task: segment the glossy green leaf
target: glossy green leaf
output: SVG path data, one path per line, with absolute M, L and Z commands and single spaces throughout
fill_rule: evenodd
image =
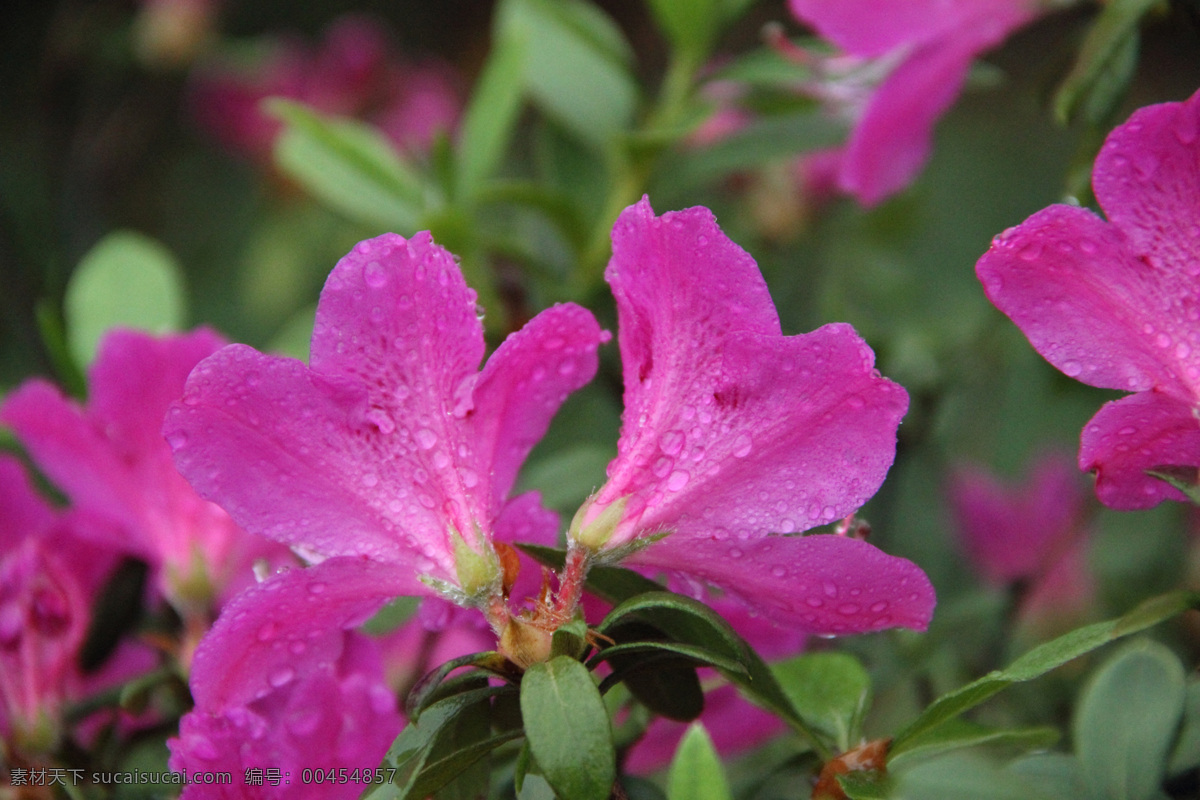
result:
M 1108 800 L 1150 800 L 1161 783 L 1165 773 L 1167 756 L 1184 710 L 1186 692 L 1184 670 L 1177 657 L 1164 646 L 1148 639 L 1128 644 L 1104 664 L 1092 678 L 1079 701 L 1073 722 L 1075 750 L 1093 797 Z
M 70 353 L 79 365 L 90 365 L 103 334 L 113 327 L 129 327 L 156 333 L 179 329 L 184 325 L 186 301 L 181 268 L 172 253 L 155 240 L 133 231 L 118 231 L 105 236 L 82 258 L 66 289 L 64 308 Z
M 629 127 L 638 98 L 637 87 L 627 66 L 628 49 L 619 30 L 606 15 L 596 7 L 578 0 L 504 0 L 497 12 L 499 39 L 511 37 L 524 44 L 524 86 L 536 102 L 577 136 L 596 145 L 603 145 L 615 134 Z
M 531 753 L 541 773 L 563 800 L 607 800 L 616 774 L 615 756 L 609 719 L 602 699 L 589 671 L 580 662 L 560 655 L 547 662 L 534 664 L 527 671 L 521 683 L 521 709 Z
M 522 77 L 524 73 L 527 47 L 524 34 L 518 30 L 506 30 L 497 36 L 464 114 L 459 148 L 458 191 L 461 197 L 473 197 L 481 183 L 495 172 L 510 144 L 523 98 Z
M 415 724 L 426 707 L 442 698 L 438 691 L 447 677 L 455 670 L 467 667 L 477 667 L 501 676 L 515 682 L 519 676 L 519 671 L 498 652 L 489 651 L 480 653 L 468 654 L 448 661 L 423 676 L 411 689 L 405 701 L 406 717 Z
M 872 772 L 852 772 L 838 776 L 838 781 L 849 800 L 886 800 L 892 797 L 895 786 L 894 780 L 889 775 Z
M 603 660 L 608 661 L 613 670 L 599 685 L 607 701 L 620 684 L 646 708 L 659 716 L 678 721 L 690 721 L 697 718 L 704 709 L 704 694 L 695 667 L 698 661 L 688 656 L 688 651 L 695 650 L 706 656 L 712 656 L 704 649 L 668 641 L 659 629 L 638 621 L 631 621 L 610 629 L 609 634 L 618 644 L 606 648 L 588 663 L 590 669 Z
M 1160 0 L 1114 0 L 1104 5 L 1084 40 L 1071 71 L 1061 84 L 1054 99 L 1055 113 L 1061 122 L 1068 123 L 1075 119 L 1079 111 L 1089 105 L 1088 117 L 1097 124 L 1112 109 L 1112 100 L 1120 96 L 1132 74 L 1136 59 L 1138 28 L 1141 20 Z
M 1079 628 L 1031 650 L 1012 663 L 1007 669 L 994 671 L 973 682 L 937 699 L 915 720 L 895 737 L 891 751 L 893 758 L 913 746 L 914 740 L 965 711 L 978 705 L 1014 683 L 1032 680 L 1063 664 L 1119 638 L 1148 628 L 1199 604 L 1200 595 L 1180 590 L 1153 598 L 1121 617 Z
M 425 194 L 419 176 L 404 162 L 393 144 L 374 127 L 357 121 L 324 116 L 299 103 L 276 98 L 267 102 L 266 107 L 271 114 L 284 122 L 285 128 L 275 144 L 274 157 L 279 168 L 302 185 L 317 198 L 348 217 L 367 225 L 410 235 L 418 228 Z
M 588 661 L 589 667 L 598 663 L 615 659 L 624 659 L 627 663 L 629 657 L 644 654 L 693 662 L 697 666 L 708 666 L 735 673 L 747 673 L 745 666 L 737 661 L 715 653 L 703 647 L 666 641 L 635 641 L 608 647 Z
M 669 770 L 667 786 L 667 800 L 732 800 L 731 791 L 721 761 L 705 728 L 699 722 L 690 726 L 678 745 Z
M 857 658 L 849 654 L 831 651 L 808 654 L 772 664 L 771 669 L 783 690 L 800 716 L 810 724 L 831 735 L 842 752 L 850 749 L 856 742 L 861 719 L 868 705 L 871 692 L 870 677 Z

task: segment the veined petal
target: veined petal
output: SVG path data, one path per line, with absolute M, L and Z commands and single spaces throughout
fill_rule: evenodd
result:
M 197 649 L 192 665 L 190 683 L 197 706 L 214 715 L 253 702 L 313 671 L 326 670 L 342 656 L 346 630 L 359 626 L 390 599 L 402 594 L 414 594 L 414 577 L 403 569 L 361 558 L 331 558 L 313 567 L 284 571 L 243 592 L 230 602 Z
M 1023 223 L 999 235 L 978 262 L 976 271 L 990 300 L 1022 330 L 1039 353 L 1068 376 L 1094 386 L 1138 392 L 1156 386 L 1183 386 L 1200 381 L 1200 341 L 1193 356 L 1183 319 L 1162 314 L 1157 302 L 1165 288 L 1159 283 L 1159 272 L 1131 252 L 1123 232 L 1084 209 L 1058 205 L 1039 211 Z
M 830 324 L 808 334 L 787 337 L 744 334 L 729 336 L 721 349 L 719 366 L 708 376 L 691 376 L 702 389 L 691 404 L 685 400 L 661 416 L 653 451 L 639 461 L 622 455 L 613 463 L 612 475 L 631 473 L 627 517 L 643 533 L 670 529 L 679 539 L 716 534 L 752 537 L 801 531 L 844 517 L 870 498 L 880 486 L 894 458 L 897 426 L 909 403 L 906 392 L 874 371 L 872 352 L 847 324 Z M 635 533 L 629 528 L 618 532 L 614 546 Z
M 1145 471 L 1170 466 L 1200 467 L 1200 423 L 1195 406 L 1171 395 L 1157 391 L 1146 391 L 1105 404 L 1083 429 L 1079 457 L 1079 469 L 1096 471 L 1096 495 L 1105 505 L 1122 510 L 1148 509 L 1165 499 L 1186 500 L 1181 492 L 1160 479 L 1147 475 Z
M 1147 300 L 1162 303 L 1155 311 L 1170 312 L 1175 306 L 1176 323 L 1186 319 L 1195 331 L 1198 318 L 1186 317 L 1187 310 L 1200 315 L 1200 207 L 1200 92 L 1186 101 L 1147 106 L 1136 111 L 1127 122 L 1112 131 L 1096 159 L 1093 174 L 1094 192 L 1109 221 L 1126 235 L 1130 250 L 1147 261 L 1150 271 L 1158 275 L 1158 293 Z
M 935 603 L 934 589 L 925 575 L 913 562 L 886 554 L 864 541 L 830 534 L 802 536 L 772 536 L 744 542 L 733 538 L 669 536 L 629 557 L 628 562 L 692 575 L 720 588 L 781 623 L 793 625 L 809 633 L 831 635 L 870 632 L 898 626 L 924 631 L 930 621 Z
M 420 565 L 436 577 L 449 580 L 455 574 L 445 522 L 431 486 L 422 492 L 417 463 L 387 455 L 380 428 L 366 414 L 365 390 L 358 386 L 331 383 L 295 360 L 263 355 L 244 345 L 231 345 L 200 364 L 189 380 L 184 401 L 169 412 L 163 431 L 174 450 L 177 468 L 201 495 L 220 503 L 245 529 L 302 549 L 309 555 L 331 556 L 365 554 L 382 561 Z M 369 461 L 363 454 L 374 450 L 382 451 Z M 432 483 L 424 473 L 424 485 Z
M 422 470 L 430 475 L 428 494 L 461 532 L 470 530 L 470 520 L 487 517 L 487 506 L 476 499 L 489 496 L 472 483 L 489 481 L 490 465 L 479 459 L 461 421 L 473 410 L 473 395 L 485 346 L 474 291 L 468 288 L 452 255 L 434 243 L 426 231 L 408 240 L 391 233 L 361 242 L 332 270 L 321 296 L 313 336 L 310 364 L 314 373 L 334 382 L 364 388 L 366 396 L 361 437 L 347 443 L 360 465 L 403 461 L 407 471 Z
M 498 509 L 511 489 L 521 465 L 533 447 L 544 435 L 552 418 L 568 395 L 588 383 L 595 375 L 598 365 L 597 348 L 609 335 L 600 328 L 590 311 L 574 304 L 562 304 L 541 312 L 520 330 L 510 335 L 491 356 L 479 376 L 475 391 L 475 410 L 470 416 L 473 444 L 481 463 L 492 464 L 492 508 Z

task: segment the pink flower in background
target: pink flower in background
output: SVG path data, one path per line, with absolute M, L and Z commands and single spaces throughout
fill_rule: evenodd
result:
M 766 285 L 753 260 L 722 233 L 708 209 L 697 208 L 656 217 L 646 199 L 622 213 L 613 230 L 613 256 L 606 273 L 617 301 L 625 393 L 623 425 L 616 458 L 608 467 L 608 482 L 594 495 L 571 528 L 576 541 L 603 554 L 667 534 L 630 556 L 627 562 L 709 583 L 777 620 L 811 633 L 852 633 L 898 626 L 925 628 L 935 597 L 926 575 L 910 561 L 889 556 L 864 541 L 836 535 L 786 536 L 837 520 L 853 512 L 877 490 L 893 460 L 898 422 L 907 408 L 907 393 L 874 370 L 873 353 L 847 324 L 830 324 L 806 335 L 784 336 Z
M 1069 458 L 1046 456 L 1037 463 L 1023 484 L 1011 487 L 1003 485 L 991 473 L 980 468 L 962 467 L 954 473 L 950 486 L 950 500 L 967 555 L 975 567 L 989 583 L 998 586 L 1025 584 L 1021 615 L 1030 619 L 1072 619 L 1086 613 L 1095 592 L 1087 565 L 1087 542 L 1083 527 L 1084 498 L 1076 469 Z
M 304 103 L 321 112 L 360 119 L 377 124 L 398 147 L 412 153 L 425 152 L 438 134 L 449 134 L 456 128 L 461 105 L 452 68 L 439 62 L 405 63 L 394 55 L 382 25 L 365 16 L 344 16 L 330 25 L 319 48 L 314 49 L 293 38 L 259 41 L 256 52 L 251 58 L 214 57 L 196 66 L 192 79 L 191 109 L 199 124 L 230 149 L 267 162 L 281 124 L 261 111 L 261 101 L 277 95 Z
M 223 510 L 199 497 L 177 472 L 160 428 L 169 405 L 183 394 L 184 381 L 194 365 L 223 345 L 221 338 L 207 328 L 188 333 L 157 338 L 138 332 L 118 329 L 105 336 L 88 374 L 89 398 L 85 407 L 64 396 L 58 388 L 40 378 L 25 382 L 0 404 L 0 422 L 9 425 L 38 466 L 69 498 L 74 508 L 96 519 L 93 536 L 117 552 L 131 553 L 146 561 L 154 570 L 157 589 L 184 615 L 202 611 L 253 581 L 251 566 L 256 559 L 290 560 L 285 549 L 241 531 Z
M 77 512 L 56 512 L 36 494 L 17 459 L 0 454 L 0 737 L 22 752 L 50 752 L 57 746 L 63 706 L 93 691 L 153 667 L 154 658 L 148 651 L 122 646 L 102 669 L 90 674 L 82 668 L 81 655 L 96 596 L 118 562 L 118 554 L 78 534 L 90 522 Z
M 844 53 L 823 63 L 827 78 L 812 89 L 853 125 L 839 175 L 838 186 L 868 207 L 907 187 L 928 159 L 935 123 L 959 95 L 973 59 L 1002 42 L 1008 35 L 1037 16 L 1042 4 L 1036 0 L 789 0 L 793 14 Z
M 1200 468 L 1200 193 L 1200 92 L 1187 101 L 1143 107 L 1108 136 L 1092 170 L 1094 192 L 1107 221 L 1085 208 L 1052 205 L 998 236 L 975 268 L 989 299 L 1022 330 L 1039 353 L 1068 376 L 1097 387 L 1137 392 L 1106 404 L 1082 430 L 1078 468 L 1096 472 L 1096 492 L 1102 503 L 1117 509 L 1146 509 L 1166 499 L 1184 499 L 1183 493 L 1147 472 L 1165 467 Z
M 178 772 L 228 771 L 234 776 L 231 785 L 188 785 L 181 796 L 189 800 L 220 798 L 239 800 L 252 791 L 257 798 L 357 798 L 363 790 L 362 783 L 304 781 L 302 771 L 316 769 L 352 772 L 375 769 L 404 725 L 393 693 L 385 684 L 382 660 L 376 643 L 363 635 L 338 629 L 321 636 L 291 640 L 285 649 L 298 659 L 296 667 L 280 667 L 244 684 L 244 691 L 218 695 L 209 690 L 216 674 L 237 663 L 237 653 L 228 653 L 226 659 L 197 658 L 193 672 L 193 689 L 198 706 L 181 719 L 179 737 L 169 740 L 171 770 Z M 256 595 L 276 591 L 270 580 L 239 597 L 232 607 L 250 614 L 272 607 Z M 244 776 L 249 768 L 277 772 L 278 784 L 268 776 L 263 785 L 248 791 Z M 321 653 L 317 659 L 306 657 L 306 650 Z

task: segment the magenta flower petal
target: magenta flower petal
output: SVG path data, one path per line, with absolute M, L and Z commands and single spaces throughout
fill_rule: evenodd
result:
M 828 325 L 810 334 L 782 337 L 774 309 L 755 263 L 720 231 L 708 210 L 699 208 L 655 218 L 647 200 L 624 212 L 614 231 L 614 254 L 607 273 L 618 302 L 626 404 L 618 456 L 609 467 L 609 481 L 596 497 L 598 507 L 627 497 L 626 524 L 611 540 L 613 547 L 641 533 L 670 530 L 683 539 L 694 534 L 752 537 L 803 530 L 847 515 L 875 493 L 893 459 L 896 428 L 908 405 L 906 392 L 874 371 L 872 352 L 848 325 Z
M 1156 391 L 1146 391 L 1105 404 L 1083 429 L 1079 457 L 1079 469 L 1096 471 L 1096 494 L 1102 502 L 1113 508 L 1136 509 L 1150 508 L 1165 499 L 1186 500 L 1181 492 L 1160 479 L 1149 476 L 1145 471 L 1171 466 L 1200 467 L 1200 424 L 1195 415 L 1195 406 L 1168 394 Z
M 1200 212 L 1200 100 L 1195 96 L 1183 103 L 1165 103 L 1141 108 L 1110 134 L 1095 162 L 1093 181 L 1096 196 L 1108 220 L 1126 236 L 1129 250 L 1144 259 L 1160 279 L 1157 312 L 1176 311 L 1164 315 L 1180 321 L 1180 311 L 1195 311 L 1200 305 L 1200 238 L 1196 227 Z M 1196 320 L 1189 317 L 1194 331 Z
M 991 10 L 1002 11 L 1023 5 L 1010 0 L 847 0 L 790 0 L 789 4 L 794 16 L 810 23 L 820 35 L 847 52 L 866 57 L 880 56 L 898 46 L 940 38 L 971 22 L 973 17 Z
M 1182 499 L 1180 492 L 1145 475 L 1145 470 L 1160 466 L 1192 466 L 1200 463 L 1195 410 L 1200 404 L 1200 251 L 1195 234 L 1200 227 L 1200 92 L 1183 103 L 1168 103 L 1142 109 L 1111 133 L 1094 165 L 1093 182 L 1108 223 L 1081 209 L 1053 205 L 999 236 L 976 266 L 989 298 L 1020 327 L 1036 350 L 1067 375 L 1093 385 L 1143 393 L 1104 407 L 1084 430 L 1079 466 L 1098 471 L 1097 492 L 1103 502 L 1117 508 L 1147 508 L 1166 498 Z
M 1058 205 L 1037 212 L 1024 223 L 999 235 L 975 267 L 989 299 L 1021 328 L 1037 351 L 1062 372 L 1087 384 L 1107 388 L 1140 391 L 1156 385 L 1177 383 L 1172 340 L 1161 346 L 1158 326 L 1166 322 L 1157 307 L 1154 274 L 1129 249 L 1121 231 L 1085 209 Z
M 925 630 L 936 602 L 933 589 L 926 575 L 910 561 L 886 554 L 866 542 L 829 533 L 795 537 L 773 536 L 751 541 L 671 535 L 629 558 L 630 563 L 683 573 L 709 582 L 774 619 L 815 634 L 833 635 L 876 631 L 897 626 Z
M 204 496 L 217 500 L 248 529 L 291 545 L 313 560 L 336 555 L 358 555 L 405 567 L 404 595 L 432 593 L 417 575 L 457 584 L 454 536 L 490 538 L 517 469 L 564 397 L 594 374 L 602 333 L 589 312 L 572 305 L 546 310 L 500 348 L 480 374 L 484 343 L 473 291 L 467 287 L 452 256 L 422 232 L 409 241 L 390 233 L 361 243 L 334 268 L 321 295 L 313 336 L 311 366 L 233 345 L 202 363 L 190 378 L 184 400 L 170 412 L 164 429 L 175 451 L 178 468 Z
M 553 416 L 569 394 L 587 384 L 594 376 L 598 365 L 596 353 L 599 343 L 607 340 L 591 313 L 574 304 L 563 304 L 545 310 L 505 340 L 489 359 L 478 378 L 476 408 L 472 417 L 474 446 L 482 462 L 492 464 L 492 491 L 494 507 L 498 507 L 509 494 L 521 465 L 533 447 L 544 435 Z
M 309 673 L 327 668 L 341 657 L 344 644 L 344 631 L 359 626 L 388 600 L 407 591 L 409 580 L 401 569 L 363 559 L 337 557 L 308 568 L 286 570 L 243 592 L 230 602 L 197 649 L 191 668 L 191 688 L 198 707 L 215 714 L 251 703 Z
M 958 97 L 972 61 L 977 52 L 986 48 L 967 35 L 959 35 L 947 42 L 920 47 L 885 79 L 868 102 L 846 145 L 838 187 L 869 207 L 898 192 L 911 183 L 927 161 L 933 144 L 933 129 L 939 119 Z
M 394 697 L 385 684 L 377 645 L 359 634 L 337 632 L 344 641 L 336 658 L 272 689 L 251 702 L 217 711 L 199 705 L 181 719 L 179 737 L 167 741 L 172 753 L 169 763 L 172 770 L 192 773 L 216 771 L 231 772 L 233 781 L 226 785 L 190 784 L 181 795 L 189 800 L 261 798 L 356 798 L 363 789 L 362 781 L 347 781 L 344 776 L 376 768 L 403 724 Z M 314 769 L 334 780 L 313 780 Z M 250 780 L 250 769 L 257 769 L 260 780 Z

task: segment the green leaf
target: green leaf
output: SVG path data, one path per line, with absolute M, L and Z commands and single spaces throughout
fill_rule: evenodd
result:
M 563 800 L 607 800 L 616 775 L 615 756 L 609 719 L 603 701 L 589 672 L 580 662 L 560 655 L 547 662 L 534 664 L 527 671 L 521 683 L 521 708 L 530 749 L 541 773 Z
M 1200 595 L 1180 590 L 1153 598 L 1121 617 L 1079 628 L 1031 650 L 1012 663 L 1007 669 L 994 671 L 973 682 L 939 698 L 895 737 L 890 754 L 893 758 L 913 746 L 914 740 L 965 711 L 978 705 L 1014 683 L 1032 680 L 1072 660 L 1116 639 L 1148 628 L 1200 603 Z
M 620 31 L 604 13 L 594 6 L 577 0 L 505 0 L 497 10 L 498 39 L 502 41 L 511 37 L 524 44 L 524 85 L 536 102 L 577 136 L 595 145 L 604 145 L 616 134 L 629 128 L 638 99 L 637 87 L 628 68 L 629 50 Z
M 393 784 L 378 787 L 365 796 L 375 799 L 402 798 L 409 800 L 424 798 L 439 790 L 497 747 L 520 736 L 520 730 L 510 730 L 488 737 L 488 727 L 479 723 L 480 715 L 488 715 L 491 699 L 499 694 L 515 692 L 514 686 L 490 687 L 480 679 L 477 688 L 455 694 L 430 705 L 417 723 L 407 726 L 396 739 L 384 758 L 383 767 L 396 769 Z
M 730 788 L 719 757 L 703 725 L 696 723 L 690 726 L 680 742 L 671 764 L 668 776 L 667 800 L 732 800 Z
M 181 269 L 171 252 L 153 239 L 132 231 L 118 231 L 105 236 L 82 258 L 67 287 L 64 302 L 70 352 L 79 365 L 91 364 L 100 340 L 106 331 L 117 326 L 135 328 L 156 333 L 181 329 L 185 316 L 185 295 Z
M 524 36 L 520 30 L 508 30 L 498 34 L 464 114 L 459 148 L 458 193 L 463 198 L 472 198 L 481 183 L 495 172 L 510 144 L 523 97 L 522 77 L 524 73 L 527 47 Z
M 666 35 L 673 47 L 699 63 L 707 53 L 711 43 L 724 21 L 721 17 L 721 0 L 648 0 L 648 4 L 659 26 Z
M 870 677 L 856 657 L 838 652 L 822 652 L 804 655 L 770 665 L 785 694 L 801 717 L 811 725 L 825 731 L 834 738 L 840 753 L 849 750 L 856 743 L 862 716 L 868 705 L 871 692 Z
M 1184 717 L 1180 732 L 1170 758 L 1168 772 L 1172 777 L 1200 765 L 1200 681 L 1193 678 L 1188 682 Z
M 454 670 L 466 667 L 479 667 L 506 678 L 514 683 L 519 676 L 514 666 L 498 652 L 487 651 L 462 656 L 448 661 L 423 676 L 411 689 L 405 702 L 406 715 L 411 723 L 416 723 L 427 706 L 445 697 L 438 691 L 449 674 Z
M 1063 753 L 1039 753 L 1024 757 L 1009 764 L 1006 769 L 1007 772 L 1034 780 L 1045 796 L 1057 800 L 1069 800 L 1088 797 L 1087 790 L 1079 763 L 1074 756 Z
M 1073 723 L 1076 752 L 1093 797 L 1109 800 L 1150 800 L 1163 780 L 1168 752 L 1183 713 L 1186 692 L 1184 670 L 1177 657 L 1166 646 L 1144 639 L 1125 646 L 1101 667 L 1092 678 L 1079 701 Z
M 588 661 L 589 669 L 605 660 L 624 659 L 627 663 L 629 655 L 645 653 L 661 656 L 671 656 L 673 660 L 683 660 L 697 666 L 708 666 L 735 673 L 747 673 L 746 668 L 740 662 L 715 653 L 703 647 L 666 641 L 634 641 L 616 645 L 606 648 Z
M 1089 120 L 1097 125 L 1109 114 L 1131 78 L 1136 64 L 1138 29 L 1141 20 L 1160 0 L 1114 0 L 1103 6 L 1080 48 L 1075 64 L 1058 89 L 1054 101 L 1056 117 L 1065 124 L 1073 122 L 1081 108 L 1086 109 Z
M 351 219 L 373 227 L 409 234 L 417 229 L 425 200 L 420 177 L 402 159 L 394 146 L 378 129 L 358 121 L 324 116 L 301 104 L 279 98 L 266 101 L 266 110 L 286 125 L 275 146 L 274 157 L 280 169 L 302 185 L 317 198 Z
M 1046 748 L 1054 744 L 1061 736 L 1055 727 L 1046 726 L 1006 729 L 989 728 L 962 720 L 951 720 L 910 743 L 903 753 L 889 760 L 889 768 L 901 769 L 916 760 L 967 748 L 988 745 L 1002 745 L 1013 746 L 1029 750 Z
M 849 800 L 886 800 L 891 797 L 895 786 L 894 780 L 888 775 L 875 772 L 851 772 L 838 776 L 838 781 Z
M 1001 769 L 989 760 L 967 752 L 960 752 L 922 763 L 895 776 L 896 793 L 885 796 L 917 800 L 998 800 L 1085 800 L 1081 797 L 1056 795 L 1046 791 L 1034 777 Z

